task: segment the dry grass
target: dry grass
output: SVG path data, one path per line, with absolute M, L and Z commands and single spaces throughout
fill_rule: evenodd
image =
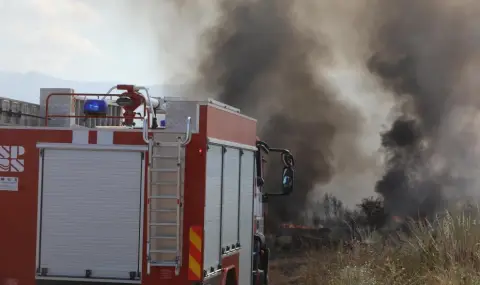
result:
M 404 235 L 395 241 L 391 240 L 366 244 L 354 244 L 353 249 L 329 250 L 310 252 L 304 256 L 287 259 L 276 260 L 272 262 L 270 278 L 272 284 L 279 285 L 296 284 L 315 285 L 319 284 L 326 285 L 407 285 L 411 284 L 426 285 L 480 285 L 480 221 L 464 214 L 448 214 L 434 223 L 420 225 L 412 223 L 410 236 Z

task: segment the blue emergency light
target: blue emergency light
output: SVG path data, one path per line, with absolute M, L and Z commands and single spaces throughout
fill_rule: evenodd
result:
M 108 105 L 106 101 L 105 100 L 97 99 L 87 99 L 84 104 L 83 111 L 85 115 L 100 116 L 106 116 L 108 113 Z

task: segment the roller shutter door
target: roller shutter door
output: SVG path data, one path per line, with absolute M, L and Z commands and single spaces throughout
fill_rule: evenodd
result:
M 141 224 L 142 154 L 138 152 L 114 151 L 65 150 L 44 149 L 41 187 L 39 244 L 38 257 L 39 268 L 47 268 L 49 277 L 57 276 L 83 278 L 87 270 L 91 270 L 91 278 L 118 279 L 130 279 L 129 272 L 140 272 L 139 256 L 141 244 L 140 236 Z

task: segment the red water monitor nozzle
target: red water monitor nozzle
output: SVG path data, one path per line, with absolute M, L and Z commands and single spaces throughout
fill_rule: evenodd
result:
M 121 94 L 117 100 L 117 104 L 123 108 L 124 112 L 123 116 L 125 121 L 125 125 L 132 127 L 135 116 L 135 110 L 143 104 L 144 98 L 139 92 L 137 88 L 133 85 L 120 84 L 116 86 L 117 91 L 118 90 L 126 91 Z

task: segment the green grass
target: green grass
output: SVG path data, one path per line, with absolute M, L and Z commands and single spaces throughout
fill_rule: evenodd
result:
M 478 209 L 473 217 L 462 213 L 448 213 L 434 222 L 421 224 L 411 223 L 410 227 L 412 233 L 408 236 L 403 234 L 395 239 L 387 238 L 382 241 L 372 238 L 375 242 L 354 244 L 352 249 L 312 251 L 300 257 L 272 261 L 271 270 L 271 284 L 278 285 L 296 284 L 315 285 L 407 285 L 411 284 L 426 285 L 480 285 L 480 224 L 476 217 L 480 217 Z

